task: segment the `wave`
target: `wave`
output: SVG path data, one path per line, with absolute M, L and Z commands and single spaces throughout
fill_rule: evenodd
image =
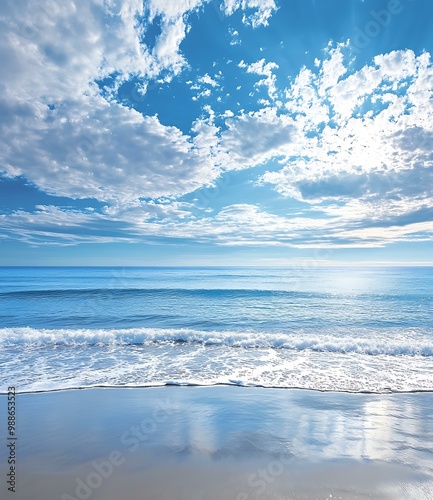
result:
M 0 348 L 17 347 L 40 347 L 61 346 L 71 347 L 114 346 L 151 346 L 156 344 L 216 346 L 229 348 L 272 349 L 288 349 L 298 351 L 327 352 L 351 354 L 398 356 L 420 356 L 429 357 L 433 356 L 433 332 L 413 330 L 395 331 L 391 332 L 362 330 L 354 332 L 309 332 L 303 331 L 291 332 L 231 331 L 209 331 L 186 329 L 140 328 L 122 329 L 38 329 L 27 327 L 23 328 L 0 328 Z
M 47 298 L 66 298 L 70 297 L 91 298 L 101 298 L 114 297 L 119 298 L 163 296 L 205 297 L 216 298 L 222 297 L 229 298 L 233 297 L 246 298 L 252 297 L 261 298 L 294 298 L 299 299 L 324 298 L 346 296 L 345 294 L 311 291 L 301 291 L 286 289 L 246 288 L 139 288 L 79 288 L 24 290 L 12 290 L 0 292 L 0 298 L 26 299 Z M 373 297 L 377 301 L 399 300 L 410 301 L 419 301 L 420 297 L 416 294 L 394 294 L 354 293 L 359 297 Z
M 326 294 L 301 292 L 290 290 L 257 289 L 245 288 L 170 288 L 69 288 L 67 289 L 16 290 L 4 292 L 0 292 L 0 297 L 25 298 L 35 298 L 39 297 L 43 298 L 64 297 L 71 296 L 90 297 L 107 296 L 126 297 L 133 296 L 140 297 L 144 296 L 165 295 L 202 296 L 209 296 L 213 297 L 222 296 L 260 296 L 258 297 L 293 296 L 300 297 L 325 296 Z

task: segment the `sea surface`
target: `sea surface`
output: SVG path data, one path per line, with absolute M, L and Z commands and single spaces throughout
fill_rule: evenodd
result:
M 433 267 L 326 267 L 300 266 L 283 268 L 231 267 L 196 268 L 32 267 L 0 267 L 0 392 L 13 384 L 19 393 L 89 387 L 187 385 L 233 385 L 375 393 L 433 391 Z

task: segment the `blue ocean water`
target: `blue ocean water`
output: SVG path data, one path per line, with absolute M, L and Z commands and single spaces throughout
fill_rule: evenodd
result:
M 325 391 L 376 392 L 433 390 L 433 267 L 328 267 L 300 266 L 281 268 L 128 268 L 98 267 L 0 268 L 0 390 L 14 384 L 20 392 L 95 386 L 152 386 L 169 384 L 196 385 L 228 384 L 273 387 L 295 387 Z

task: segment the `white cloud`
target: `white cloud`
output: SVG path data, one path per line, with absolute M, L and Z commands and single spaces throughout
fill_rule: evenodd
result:
M 219 85 L 219 83 L 214 79 L 207 74 L 203 75 L 205 76 L 199 78 L 199 83 L 212 86 L 213 87 L 218 87 Z
M 148 237 L 185 237 L 222 244 L 270 244 L 296 246 L 379 246 L 392 241 L 426 240 L 432 238 L 433 198 L 433 68 L 428 53 L 417 55 L 409 49 L 376 56 L 372 63 L 354 72 L 345 59 L 345 43 L 329 50 L 326 61 L 315 61 L 315 71 L 303 67 L 285 94 L 284 108 L 274 101 L 278 93 L 274 71 L 279 66 L 264 59 L 248 65 L 243 61 L 238 66 L 263 77 L 258 83 L 267 87 L 270 99 L 258 101 L 264 108 L 253 112 L 241 110 L 237 116 L 229 109 L 219 116 L 209 107 L 202 109 L 209 116 L 196 119 L 189 135 L 172 126 L 163 125 L 157 116 L 146 116 L 101 96 L 97 81 L 115 75 L 116 86 L 136 75 L 143 83 L 143 93 L 148 79 L 171 79 L 188 65 L 180 46 L 188 32 L 188 13 L 204 4 L 201 0 L 148 0 L 149 20 L 161 16 L 161 32 L 152 48 L 144 45 L 137 17 L 146 16 L 141 0 L 100 0 L 78 1 L 42 0 L 38 2 L 4 0 L 0 5 L 0 64 L 2 68 L 0 91 L 0 163 L 8 177 L 22 175 L 47 193 L 76 198 L 95 198 L 108 204 L 102 213 L 39 205 L 34 215 L 21 210 L 0 219 L 7 235 L 21 235 L 28 242 L 56 241 L 63 245 L 84 241 L 139 240 Z M 277 158 L 283 168 L 264 174 L 260 180 L 285 196 L 297 199 L 305 208 L 305 216 L 284 217 L 271 214 L 252 204 L 229 205 L 215 214 L 197 215 L 193 207 L 176 202 L 174 198 L 215 182 L 222 170 L 240 170 L 263 164 Z M 227 16 L 242 8 L 253 26 L 265 25 L 276 7 L 272 0 L 225 0 L 224 6 Z M 201 98 L 221 90 L 218 77 L 206 74 L 197 81 Z M 315 219 L 308 216 L 310 208 L 316 210 Z M 141 199 L 161 198 L 157 201 L 144 203 Z
M 224 8 L 226 15 L 231 15 L 239 9 L 246 10 L 253 10 L 253 14 L 245 13 L 243 19 L 244 24 L 248 24 L 255 28 L 262 26 L 266 26 L 269 24 L 269 20 L 272 15 L 277 9 L 275 0 L 224 0 Z
M 179 51 L 180 45 L 186 34 L 186 25 L 182 17 L 180 17 L 176 20 L 164 23 L 161 34 L 159 36 L 153 52 L 161 68 L 169 68 L 174 75 L 178 74 L 186 64 L 186 60 Z
M 170 0 L 147 0 L 147 6 L 149 9 L 149 18 L 151 22 L 158 16 L 160 15 L 170 21 L 176 20 L 182 17 L 186 13 L 197 9 L 203 4 L 203 0 L 178 0 L 174 1 Z
M 180 195 L 212 182 L 218 176 L 218 170 L 203 148 L 204 136 L 199 134 L 194 140 L 174 127 L 163 126 L 156 117 L 144 117 L 135 111 L 101 97 L 97 82 L 114 74 L 115 81 L 113 94 L 121 83 L 135 76 L 143 80 L 142 93 L 146 93 L 148 79 L 162 78 L 167 81 L 188 65 L 179 48 L 188 31 L 187 14 L 203 5 L 203 0 L 149 0 L 144 11 L 142 0 L 91 0 L 87 2 L 75 0 L 42 0 L 38 2 L 6 0 L 0 4 L 0 28 L 4 36 L 0 42 L 0 62 L 2 69 L 0 108 L 2 112 L 0 160 L 4 174 L 10 176 L 23 175 L 48 193 L 78 198 L 91 197 L 117 204 L 121 199 L 128 203 L 135 198 L 168 195 Z M 160 16 L 161 32 L 152 48 L 142 43 L 142 30 L 136 19 L 148 16 L 148 23 Z M 201 78 L 201 84 L 216 88 L 219 82 L 207 74 Z M 210 97 L 210 89 L 203 89 L 199 97 Z M 250 2 L 243 3 L 235 8 L 250 8 Z
M 248 65 L 242 60 L 238 65 L 238 67 L 247 69 L 247 73 L 261 75 L 267 78 L 260 80 L 256 83 L 256 86 L 264 86 L 267 88 L 268 92 L 270 98 L 275 99 L 277 95 L 276 80 L 276 76 L 272 71 L 280 67 L 275 63 L 271 62 L 266 63 L 265 58 L 258 61 L 249 65 Z
M 190 88 L 192 90 L 196 90 L 198 91 L 196 95 L 191 98 L 195 101 L 201 98 L 209 98 L 212 94 L 212 90 L 221 86 L 215 78 L 220 78 L 220 75 L 217 75 L 213 78 L 208 75 L 210 74 L 206 74 L 203 76 L 198 78 L 197 83 L 193 84 Z
M 364 238 L 380 244 L 379 232 L 383 229 L 383 242 L 423 231 L 430 231 L 426 218 L 432 217 L 433 197 L 433 105 L 432 94 L 433 70 L 428 53 L 416 57 L 412 50 L 392 52 L 374 57 L 374 63 L 346 76 L 349 68 L 343 64 L 341 48 L 330 51 L 330 58 L 322 63 L 318 75 L 304 68 L 286 92 L 286 107 L 299 128 L 299 139 L 285 159 L 285 166 L 279 171 L 267 172 L 261 178 L 261 182 L 272 184 L 279 193 L 316 206 L 319 211 L 337 218 L 347 228 L 358 225 L 346 233 L 348 241 L 357 238 L 360 246 Z M 323 204 L 325 200 L 339 202 L 333 208 Z M 365 229 L 370 226 L 375 226 L 370 232 Z
M 227 130 L 221 134 L 221 149 L 225 154 L 224 166 L 233 169 L 240 169 L 261 164 L 277 156 L 284 156 L 289 154 L 297 137 L 297 128 L 295 122 L 287 115 L 278 115 L 276 108 L 265 108 L 258 112 L 243 113 L 238 116 L 226 120 Z
M 170 243 L 170 239 L 193 238 L 197 241 L 214 243 L 218 245 L 277 245 L 294 246 L 313 230 L 323 227 L 323 223 L 314 219 L 304 218 L 286 218 L 265 212 L 255 205 L 247 204 L 236 204 L 225 207 L 214 215 L 204 215 L 198 219 L 190 214 L 191 205 L 162 200 L 158 202 L 141 202 L 113 213 L 110 209 L 102 213 L 83 213 L 76 210 L 51 206 L 40 206 L 33 214 L 21 210 L 7 216 L 0 214 L 0 223 L 7 237 L 13 237 L 29 243 L 39 245 L 47 242 L 62 245 L 68 245 L 80 243 L 97 243 L 121 241 L 135 242 L 142 241 L 152 241 L 163 238 L 166 243 Z
M 238 31 L 231 28 L 229 28 L 229 33 L 231 37 L 230 44 L 230 45 L 234 46 L 235 45 L 240 45 L 241 43 L 241 41 L 239 37 L 239 33 Z
M 330 58 L 323 61 L 322 66 L 320 73 L 321 77 L 321 84 L 319 88 L 319 94 L 324 95 L 327 90 L 335 86 L 340 78 L 347 72 L 347 68 L 343 65 L 343 55 L 339 49 L 340 47 L 330 51 Z
M 52 206 L 38 206 L 36 212 L 30 213 L 20 210 L 8 215 L 0 214 L 0 226 L 5 237 L 16 239 L 34 245 L 54 244 L 68 246 L 83 242 L 110 242 L 113 238 L 103 234 L 107 230 L 100 224 L 103 219 L 99 214 L 91 214 L 69 209 Z M 127 236 L 118 234 L 120 240 L 127 241 Z
M 145 79 L 168 67 L 173 75 L 186 64 L 179 54 L 179 44 L 185 35 L 186 26 L 182 17 L 186 10 L 197 6 L 199 2 L 170 2 L 153 2 L 150 7 L 153 15 L 159 14 L 166 8 L 162 32 L 153 51 L 141 43 L 136 17 L 144 15 L 142 2 L 137 0 L 107 1 L 93 0 L 88 2 L 44 0 L 40 2 L 21 2 L 5 1 L 0 4 L 0 29 L 4 35 L 0 44 L 0 63 L 3 69 L 1 83 L 0 161 L 5 174 L 9 176 L 23 175 L 48 193 L 78 198 L 90 197 L 114 203 L 145 197 L 184 194 L 212 181 L 219 174 L 209 159 L 199 155 L 193 140 L 175 127 L 163 126 L 156 117 L 144 117 L 139 113 L 100 96 L 96 81 L 115 73 L 119 82 L 135 75 Z
M 116 104 L 107 104 L 102 98 L 90 97 L 74 103 L 70 102 L 67 110 L 51 110 L 37 107 L 22 112 L 22 116 L 16 118 L 7 110 L 10 118 L 3 120 L 1 130 L 4 143 L 13 145 L 15 149 L 2 148 L 2 163 L 10 175 L 24 175 L 42 189 L 49 193 L 76 198 L 96 198 L 100 200 L 115 202 L 148 197 L 184 194 L 212 181 L 218 175 L 210 160 L 199 154 L 191 141 L 176 128 L 161 125 L 156 117 L 144 117 L 139 113 Z M 7 99 L 1 99 L 0 106 L 3 110 L 8 104 Z M 17 125 L 22 133 L 17 137 L 16 129 Z M 13 150 L 22 150 L 18 157 Z
M 157 201 L 140 202 L 116 211 L 110 206 L 102 213 L 82 212 L 70 209 L 51 206 L 39 206 L 34 213 L 18 211 L 8 215 L 0 215 L 0 224 L 3 229 L 3 238 L 12 238 L 36 245 L 46 244 L 69 245 L 80 243 L 137 242 L 143 241 L 154 243 L 175 244 L 180 239 L 188 238 L 198 242 L 215 244 L 221 246 L 278 246 L 304 248 L 365 248 L 382 247 L 389 243 L 411 241 L 429 241 L 433 236 L 433 222 L 429 220 L 407 224 L 384 226 L 372 223 L 368 226 L 362 225 L 362 216 L 357 211 L 356 201 L 344 211 L 339 206 L 329 207 L 327 217 L 311 217 L 307 214 L 282 216 L 266 212 L 257 205 L 247 204 L 235 204 L 224 207 L 215 215 L 212 210 L 204 210 L 201 216 L 194 216 L 191 211 L 194 207 L 190 204 L 161 199 Z M 430 207 L 430 219 L 433 212 Z M 372 215 L 375 209 L 371 206 Z
M 210 89 L 206 89 L 204 90 L 198 94 L 198 97 L 210 97 L 212 93 Z

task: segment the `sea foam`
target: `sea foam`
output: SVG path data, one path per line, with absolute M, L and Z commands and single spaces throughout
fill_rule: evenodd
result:
M 139 328 L 121 329 L 38 329 L 27 327 L 23 328 L 0 328 L 0 346 L 4 347 L 23 346 L 30 347 L 71 346 L 118 346 L 164 344 L 199 344 L 205 346 L 220 346 L 240 348 L 283 349 L 302 351 L 345 353 L 354 353 L 368 355 L 407 356 L 433 356 L 433 337 L 431 332 L 413 329 L 407 329 L 382 332 L 371 330 L 364 330 L 329 333 L 323 332 L 316 334 L 312 331 L 284 332 L 246 331 L 211 331 L 187 329 Z

